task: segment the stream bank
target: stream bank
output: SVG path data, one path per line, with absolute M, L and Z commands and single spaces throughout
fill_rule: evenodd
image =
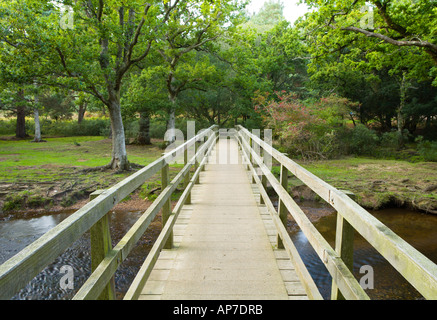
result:
M 300 164 L 305 168 L 337 189 L 351 191 L 355 196 L 355 201 L 367 210 L 379 210 L 389 208 L 403 208 L 431 214 L 437 214 L 437 162 L 412 162 L 396 160 L 351 157 L 340 159 L 315 161 Z M 309 199 L 315 198 L 299 180 L 291 181 L 294 195 Z

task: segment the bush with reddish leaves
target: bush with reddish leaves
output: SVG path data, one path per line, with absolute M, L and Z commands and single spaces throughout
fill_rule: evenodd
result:
M 291 156 L 297 156 L 307 160 L 312 159 L 329 158 L 337 156 L 345 152 L 341 139 L 344 137 L 347 130 L 345 124 L 351 109 L 357 105 L 346 99 L 333 95 L 323 98 L 318 101 L 303 101 L 293 94 L 282 91 L 271 94 L 267 93 L 262 94 L 258 92 L 254 100 L 254 109 L 261 114 L 266 127 L 272 129 L 274 139 L 279 145 L 281 149 L 287 152 Z

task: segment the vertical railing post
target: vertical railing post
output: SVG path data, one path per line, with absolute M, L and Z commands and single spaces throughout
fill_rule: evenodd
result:
M 279 198 L 278 203 L 278 214 L 280 219 L 285 227 L 287 227 L 287 221 L 288 211 L 285 205 Z M 288 192 L 288 176 L 289 172 L 287 168 L 283 165 L 281 163 L 280 176 L 280 183 L 283 188 Z M 277 246 L 279 249 L 283 249 L 284 247 L 283 243 L 278 233 L 277 238 Z
M 199 150 L 200 143 L 196 137 L 195 144 L 195 148 L 194 152 L 195 156 L 195 170 L 196 172 L 199 166 L 199 163 L 197 155 L 198 148 Z M 199 184 L 200 182 L 200 174 L 199 174 L 196 179 L 195 184 Z
M 236 136 L 238 143 L 239 141 L 238 146 L 239 150 L 243 151 L 243 144 L 242 146 L 243 140 L 243 138 L 241 130 L 239 127 L 237 127 L 236 132 Z M 242 152 L 240 153 L 239 151 L 238 155 L 239 153 L 238 163 L 244 164 L 244 158 Z
M 252 151 L 252 139 L 249 135 L 249 151 L 248 149 L 249 155 L 249 160 L 252 165 L 253 163 L 253 159 L 251 151 Z
M 266 175 L 262 174 L 261 176 L 261 180 L 262 186 L 267 192 L 266 188 L 267 186 L 267 179 Z M 265 204 L 264 198 L 260 195 L 260 204 Z
M 247 140 L 248 146 L 246 152 L 247 150 L 248 157 L 249 159 L 248 160 L 249 162 L 247 166 L 247 170 L 250 170 L 250 165 L 252 162 L 252 157 L 251 150 L 252 140 L 250 136 L 248 134 L 247 136 Z
M 258 144 L 255 139 L 252 139 L 252 149 L 256 156 L 260 156 L 261 154 L 261 145 Z M 255 173 L 252 176 L 252 183 L 254 183 L 256 182 L 255 178 L 255 174 L 257 174 L 260 169 L 260 168 L 256 162 L 257 161 L 253 161 L 253 165 Z M 260 138 L 260 129 L 254 129 L 253 128 L 252 133 L 255 137 Z M 253 156 L 252 159 L 253 160 Z
M 169 171 L 169 165 L 166 161 L 161 171 L 161 192 L 163 192 L 165 188 L 169 185 L 170 180 Z M 164 204 L 161 211 L 162 226 L 164 227 L 171 213 L 171 194 L 168 199 Z M 165 249 L 171 249 L 173 246 L 173 232 L 172 230 L 164 246 Z
M 335 249 L 345 264 L 352 273 L 353 270 L 353 249 L 354 233 L 354 229 L 341 214 L 337 212 L 336 238 L 335 241 Z M 339 290 L 335 282 L 333 280 L 331 287 L 331 300 L 343 300 L 345 299 Z M 349 197 L 353 198 L 355 195 L 348 193 Z
M 204 136 L 202 139 L 202 140 L 199 145 L 199 147 L 206 143 L 206 140 L 207 136 Z M 204 164 L 201 168 L 201 171 L 205 171 L 206 169 L 205 170 L 205 165 Z M 202 157 L 202 161 L 203 161 L 203 157 L 205 156 L 206 149 L 205 151 L 204 149 Z
M 242 142 L 244 139 L 244 142 L 249 142 L 249 138 L 245 132 L 243 132 L 242 138 Z M 250 156 L 248 148 L 246 151 L 247 146 L 246 148 L 245 144 L 241 144 L 243 145 L 241 146 L 242 150 L 244 149 L 249 156 L 249 159 L 245 159 L 245 160 L 250 161 Z M 246 163 L 246 170 L 249 170 L 250 168 L 250 167 L 249 163 Z
M 107 213 L 90 228 L 91 248 L 91 266 L 92 272 L 95 271 L 98 266 L 105 257 L 108 252 L 112 249 L 112 244 L 111 240 L 110 229 L 109 214 Z M 103 290 L 98 299 L 99 300 L 115 300 L 115 281 L 113 276 L 108 284 Z M 89 200 L 91 201 L 104 192 L 104 190 L 97 190 L 89 195 Z
M 187 188 L 188 185 L 190 180 L 190 170 L 188 170 L 188 171 L 184 178 L 184 183 L 183 185 L 184 189 Z M 188 148 L 189 150 L 188 146 L 184 151 L 184 164 L 185 166 L 188 162 Z M 191 204 L 191 192 L 189 192 L 186 199 L 185 204 Z
M 267 179 L 266 175 L 262 172 L 261 173 L 261 181 L 262 187 L 263 187 L 266 192 L 267 190 Z M 265 149 L 260 147 L 260 156 L 262 152 L 262 158 L 264 163 L 264 158 L 266 153 Z M 265 204 L 265 202 L 264 198 L 263 198 L 260 193 L 260 204 Z
M 205 135 L 202 139 L 203 141 L 202 140 L 202 145 L 205 144 L 208 139 L 208 136 Z M 205 171 L 206 169 L 205 170 L 205 165 L 203 165 L 200 171 Z M 203 157 L 205 156 L 206 150 L 204 150 L 203 153 L 202 157 Z M 203 162 L 203 158 L 202 159 Z

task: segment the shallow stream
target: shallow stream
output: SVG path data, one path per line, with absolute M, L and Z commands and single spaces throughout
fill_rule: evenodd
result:
M 90 247 L 89 232 L 87 232 L 51 264 L 47 267 L 12 299 L 71 299 L 90 274 Z M 374 289 L 368 289 L 367 292 L 371 299 L 420 299 L 421 295 L 399 275 L 377 251 L 371 247 L 362 237 L 356 234 L 354 244 L 354 273 L 357 277 L 361 277 L 359 270 L 362 265 L 370 265 L 374 271 Z M 402 209 L 388 209 L 371 213 L 377 218 L 430 259 L 437 264 L 437 216 L 429 215 Z M 56 214 L 50 213 L 27 219 L 11 219 L 0 222 L 0 264 L 10 258 L 70 215 L 72 211 L 65 211 Z M 141 238 L 138 244 L 116 273 L 115 278 L 117 294 L 119 299 L 123 296 L 152 246 L 154 240 L 160 232 L 160 226 L 155 223 L 147 234 Z M 290 234 L 312 276 L 325 299 L 329 299 L 331 283 L 331 279 L 327 271 L 309 244 L 304 234 L 297 228 L 293 228 Z M 140 216 L 142 212 L 121 212 L 111 212 L 111 234 L 114 246 Z M 316 227 L 329 243 L 334 246 L 336 213 L 326 214 L 325 209 L 315 205 L 311 210 L 313 214 L 317 215 L 319 211 L 324 213 L 315 223 Z M 62 289 L 60 284 L 64 273 L 60 271 L 63 266 L 71 266 L 74 273 L 74 289 Z
M 360 273 L 361 266 L 371 266 L 373 270 L 373 281 L 374 289 L 367 289 L 366 292 L 371 299 L 396 299 L 407 300 L 422 299 L 421 295 L 362 237 L 355 232 L 354 247 L 354 275 L 359 279 L 365 276 L 367 272 Z M 417 212 L 404 209 L 387 209 L 375 212 L 369 212 L 397 234 L 432 261 L 437 264 L 437 216 Z M 331 278 L 328 272 L 312 248 L 302 231 L 297 229 L 289 233 L 309 271 L 325 299 L 329 299 L 331 290 Z M 334 249 L 335 245 L 336 213 L 321 217 L 314 225 Z
M 90 240 L 89 230 L 52 263 L 41 272 L 24 288 L 12 299 L 34 299 L 38 300 L 49 299 L 59 300 L 64 299 L 71 299 L 91 273 Z M 51 213 L 28 219 L 11 219 L 7 221 L 0 221 L 0 264 L 4 262 L 69 216 L 74 211 L 66 211 L 58 213 Z M 153 228 L 153 224 L 150 232 L 141 238 L 137 245 L 115 274 L 117 298 L 121 298 L 127 290 L 152 246 L 154 238 L 159 234 L 161 228 Z M 143 212 L 137 211 L 132 212 L 120 211 L 113 211 L 111 215 L 111 236 L 114 247 L 140 216 Z M 66 288 L 62 290 L 61 282 L 66 283 L 62 276 L 66 275 L 63 266 L 71 267 L 73 271 L 73 289 Z

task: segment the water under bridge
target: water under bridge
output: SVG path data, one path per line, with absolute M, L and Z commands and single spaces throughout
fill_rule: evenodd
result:
M 323 299 L 287 232 L 287 222 L 290 218 L 299 226 L 332 277 L 331 299 L 370 299 L 352 270 L 354 233 L 358 232 L 411 284 L 427 299 L 437 299 L 437 266 L 353 201 L 347 193 L 336 189 L 304 169 L 258 136 L 239 126 L 231 130 L 219 130 L 213 125 L 109 189 L 95 191 L 90 198 L 90 202 L 0 266 L 0 299 L 10 299 L 42 270 L 86 232 L 90 229 L 92 274 L 77 292 L 73 299 L 115 299 L 114 274 L 160 212 L 162 221 L 162 230 L 125 295 L 124 299 L 207 300 L 280 300 Z M 160 171 L 162 184 L 160 194 L 116 245 L 112 245 L 108 213 L 111 208 Z M 335 249 L 324 239 L 288 192 L 288 179 L 292 174 L 338 211 Z M 184 163 L 182 169 L 170 180 L 169 165 L 178 159 Z M 183 191 L 176 204 L 172 205 L 171 196 L 181 185 Z M 278 206 L 274 206 L 267 191 L 269 187 L 279 198 Z M 280 167 L 279 180 L 272 172 L 272 163 Z

